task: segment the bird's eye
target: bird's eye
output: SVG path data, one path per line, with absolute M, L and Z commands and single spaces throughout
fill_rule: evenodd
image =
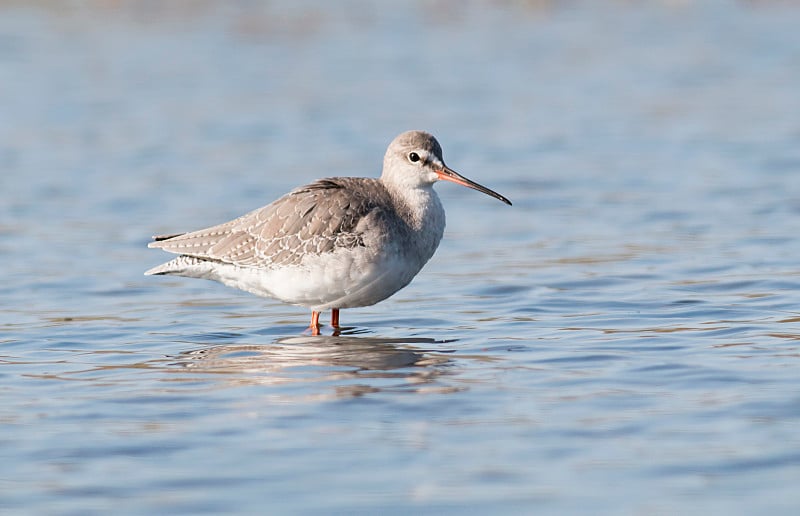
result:
M 408 156 L 409 161 L 416 163 L 416 162 L 420 161 L 420 156 L 415 152 L 411 152 Z

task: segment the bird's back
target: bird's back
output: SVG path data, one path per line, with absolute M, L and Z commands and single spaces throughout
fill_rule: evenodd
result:
M 264 268 L 298 265 L 305 257 L 333 252 L 337 249 L 365 246 L 364 222 L 370 218 L 379 224 L 383 222 L 392 203 L 392 199 L 380 181 L 375 179 L 346 177 L 322 179 L 296 189 L 272 203 L 226 223 L 193 232 L 166 237 L 157 237 L 149 246 L 182 255 L 244 267 Z

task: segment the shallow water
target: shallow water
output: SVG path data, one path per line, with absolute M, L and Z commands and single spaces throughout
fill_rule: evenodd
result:
M 790 3 L 723 2 L 489 3 L 410 2 L 390 9 L 358 3 L 300 2 L 290 9 L 257 4 L 114 2 L 79 8 L 0 3 L 0 254 L 4 262 L 0 291 L 0 508 L 9 513 L 408 512 L 795 514 L 800 506 L 800 120 L 800 9 Z M 386 145 L 398 132 L 424 128 L 439 136 L 449 166 L 513 199 L 514 207 L 448 183 L 436 186 L 448 211 L 448 230 L 437 255 L 409 287 L 377 306 L 342 311 L 343 332 L 307 335 L 308 312 L 197 280 L 141 276 L 169 255 L 145 248 L 150 235 L 206 227 L 267 203 L 292 187 L 325 175 L 377 175 Z

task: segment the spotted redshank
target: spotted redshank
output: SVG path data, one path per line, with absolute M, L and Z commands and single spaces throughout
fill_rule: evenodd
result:
M 334 177 L 322 179 L 296 189 L 268 205 L 223 224 L 184 234 L 156 236 L 149 246 L 180 255 L 172 260 L 147 271 L 145 275 L 173 275 L 214 280 L 259 295 L 312 309 L 310 329 L 315 336 L 320 332 L 320 312 L 331 308 L 331 326 L 339 328 L 339 309 L 373 305 L 389 297 L 410 283 L 437 249 L 445 228 L 445 212 L 432 185 L 439 180 L 450 181 L 482 192 L 511 205 L 507 198 L 462 176 L 445 165 L 440 144 L 432 135 L 421 131 L 408 131 L 395 138 L 386 150 L 381 178 Z

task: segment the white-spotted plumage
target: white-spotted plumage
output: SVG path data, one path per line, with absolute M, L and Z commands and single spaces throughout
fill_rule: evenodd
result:
M 445 225 L 444 209 L 432 186 L 437 180 L 447 180 L 481 191 L 510 204 L 506 198 L 459 175 L 444 164 L 440 145 L 432 135 L 421 131 L 409 131 L 398 136 L 387 148 L 381 178 L 333 177 L 319 180 L 294 190 L 270 204 L 229 222 L 190 233 L 157 237 L 148 246 L 179 254 L 177 258 L 147 271 L 147 275 L 175 275 L 213 280 L 255 294 L 310 308 L 312 312 L 312 331 L 319 333 L 319 311 L 333 309 L 332 323 L 338 327 L 338 309 L 372 305 L 387 298 L 408 284 L 432 256 L 441 240 Z

